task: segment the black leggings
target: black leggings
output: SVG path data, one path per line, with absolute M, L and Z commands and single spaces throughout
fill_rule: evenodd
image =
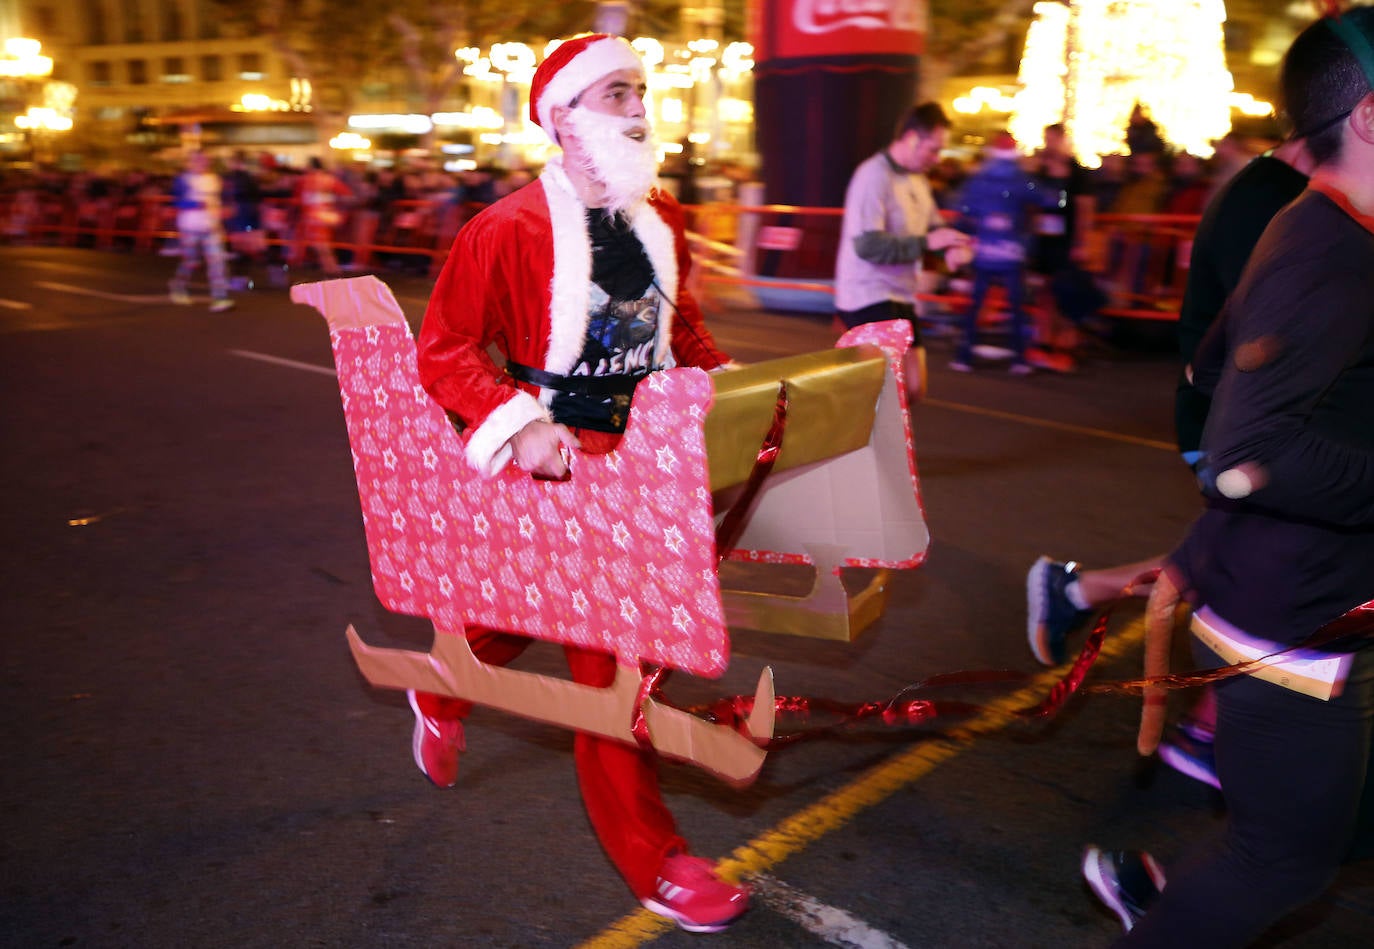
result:
M 904 319 L 910 323 L 913 333 L 912 347 L 919 347 L 923 346 L 917 313 L 913 304 L 887 300 L 854 311 L 836 310 L 837 317 L 850 329 L 868 323 Z
M 1367 650 L 1357 653 L 1342 694 L 1326 703 L 1244 675 L 1217 684 L 1218 716 L 1215 748 L 1217 767 L 1229 814 L 1220 840 L 1195 848 L 1168 871 L 1165 892 L 1144 919 L 1116 945 L 1134 947 L 1245 946 L 1292 910 L 1318 897 L 1332 882 L 1341 863 L 1351 854 L 1363 795 L 1374 798 L 1365 786 L 1374 732 L 1374 656 Z M 1222 662 L 1194 639 L 1193 650 L 1200 667 L 1217 667 Z

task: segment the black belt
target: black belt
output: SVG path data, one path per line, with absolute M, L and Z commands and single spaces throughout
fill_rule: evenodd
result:
M 504 371 L 515 380 L 541 387 L 567 393 L 603 397 L 632 395 L 637 383 L 649 373 L 645 372 L 636 375 L 574 376 L 551 373 L 507 360 Z

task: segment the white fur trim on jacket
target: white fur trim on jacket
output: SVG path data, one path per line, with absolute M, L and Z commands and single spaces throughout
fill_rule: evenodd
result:
M 552 120 L 552 107 L 560 105 L 568 105 L 591 85 L 616 70 L 627 69 L 644 70 L 644 64 L 637 52 L 623 38 L 609 37 L 590 44 L 566 64 L 548 81 L 539 97 L 537 108 L 539 124 L 556 143 L 557 139 Z
M 654 273 L 654 279 L 664 299 L 659 315 L 655 353 L 655 364 L 661 366 L 671 365 L 671 327 L 675 312 L 679 276 L 674 236 L 672 230 L 647 201 L 637 206 L 631 213 L 631 226 L 644 248 Z
M 518 391 L 515 396 L 492 412 L 472 434 L 466 446 L 465 454 L 469 462 L 485 477 L 490 477 L 498 472 L 512 459 L 513 451 L 509 443 L 510 439 L 530 422 L 537 420 L 551 421 L 551 415 L 535 398 L 523 391 Z
M 553 275 L 550 287 L 550 333 L 544 371 L 565 375 L 573 369 L 585 346 L 588 323 L 592 260 L 585 207 L 577 197 L 562 165 L 562 156 L 554 156 L 546 165 L 540 179 L 548 201 L 554 258 Z M 658 365 L 669 365 L 672 313 L 677 294 L 678 270 L 673 231 L 650 204 L 643 202 L 630 213 L 631 227 L 643 246 L 655 276 L 655 280 L 666 301 L 659 315 L 655 358 Z M 546 406 L 552 399 L 552 390 L 542 390 L 540 400 Z
M 547 163 L 541 178 L 549 208 L 553 254 L 553 274 L 550 287 L 550 332 L 544 370 L 564 375 L 571 370 L 584 349 L 588 322 L 589 288 L 591 277 L 591 250 L 585 208 L 577 196 L 563 169 L 561 156 L 555 156 Z M 552 394 L 546 389 L 540 400 L 547 403 Z

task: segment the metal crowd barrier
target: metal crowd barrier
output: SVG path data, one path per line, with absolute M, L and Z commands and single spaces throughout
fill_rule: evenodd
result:
M 728 286 L 753 295 L 757 304 L 769 309 L 826 312 L 833 311 L 833 268 L 843 213 L 838 208 L 713 203 L 685 207 L 695 259 L 692 287 L 703 297 Z M 1176 320 L 1198 215 L 1096 215 L 1085 242 L 1085 266 L 1109 299 L 1101 314 L 1115 319 Z M 23 191 L 0 196 L 0 240 L 151 252 L 176 241 L 175 210 L 165 194 L 146 194 L 131 198 L 80 199 Z M 326 242 L 355 268 L 374 267 L 388 258 L 437 274 L 459 229 L 482 205 L 432 200 L 398 200 L 380 208 L 340 206 L 342 216 Z M 261 247 L 275 248 L 282 261 L 298 266 L 309 255 L 298 201 L 288 198 L 265 198 L 260 205 Z M 931 268 L 920 298 L 956 311 L 967 307 L 968 299 L 938 266 Z
M 0 195 L 0 239 L 10 243 L 29 243 L 151 252 L 177 240 L 176 212 L 168 195 L 154 194 L 122 199 L 80 199 L 28 192 Z M 380 209 L 340 207 L 342 218 L 331 230 L 327 243 L 337 252 L 346 252 L 353 267 L 375 266 L 382 255 L 412 259 L 432 275 L 439 273 L 458 228 L 482 206 L 434 200 L 397 200 Z M 296 265 L 306 259 L 308 248 L 298 200 L 286 198 L 264 198 L 259 205 L 261 248 L 277 248 L 282 261 Z
M 1194 236 L 1200 219 L 1200 215 L 1156 214 L 1149 215 L 1097 214 L 1085 241 L 1086 269 L 1094 274 L 1110 301 L 1101 313 L 1112 317 L 1152 320 L 1177 320 L 1187 278 Z
M 716 287 L 736 287 L 751 293 L 766 307 L 815 312 L 833 311 L 834 261 L 839 239 L 842 209 L 775 205 L 709 204 L 688 207 L 689 239 L 694 249 L 694 288 L 707 295 Z M 1188 269 L 1192 243 L 1199 215 L 1132 215 L 1096 214 L 1084 243 L 1084 265 L 1108 299 L 1100 314 L 1114 319 L 1176 320 Z M 959 274 L 944 274 L 939 266 L 931 268 L 919 298 L 960 312 L 970 303 L 967 295 L 956 290 Z

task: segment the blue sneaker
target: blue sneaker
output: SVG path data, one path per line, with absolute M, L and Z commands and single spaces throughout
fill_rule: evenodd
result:
M 1213 742 L 1199 737 L 1195 727 L 1188 727 L 1182 722 L 1171 731 L 1170 737 L 1160 744 L 1158 751 L 1161 760 L 1170 767 L 1186 776 L 1221 790 L 1221 786 L 1216 770 Z
M 1032 653 L 1041 664 L 1051 666 L 1062 664 L 1066 657 L 1065 641 L 1068 634 L 1087 620 L 1092 614 L 1093 610 L 1079 609 L 1068 599 L 1065 589 L 1074 579 L 1079 565 L 1073 562 L 1061 563 L 1042 555 L 1034 564 L 1027 575 L 1027 600 L 1028 640 Z
M 1085 881 L 1096 896 L 1117 915 L 1126 931 L 1130 931 L 1163 891 L 1166 881 L 1163 869 L 1151 855 L 1143 851 L 1105 851 L 1095 846 L 1088 846 L 1085 850 L 1082 860 L 1082 871 Z

